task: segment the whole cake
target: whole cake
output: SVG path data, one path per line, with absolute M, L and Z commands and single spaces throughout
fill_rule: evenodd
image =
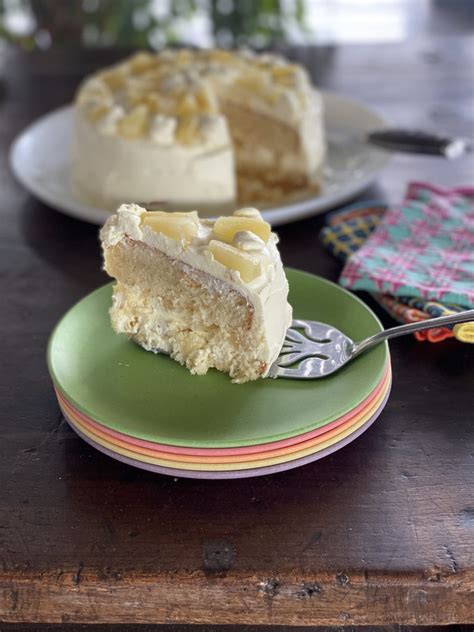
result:
M 293 312 L 287 301 L 288 285 L 277 248 L 278 239 L 256 209 L 248 208 L 237 211 L 231 216 L 221 217 L 214 221 L 199 218 L 196 212 L 150 212 L 134 204 L 122 204 L 115 215 L 110 217 L 101 231 L 105 270 L 116 279 L 110 313 L 114 331 L 123 333 L 146 349 L 152 351 L 165 351 L 195 374 L 204 374 L 212 367 L 229 374 L 235 382 L 240 383 L 266 376 L 273 361 L 278 357 Z
M 236 201 L 271 200 L 299 189 L 318 186 L 318 176 L 325 152 L 321 97 L 312 86 L 305 69 L 274 55 L 260 55 L 246 51 L 168 49 L 156 54 L 141 52 L 112 67 L 102 70 L 87 78 L 78 89 L 74 106 L 73 159 L 72 182 L 76 194 L 91 204 L 112 209 L 122 202 L 137 200 L 146 205 L 157 201 L 170 207 L 231 204 Z

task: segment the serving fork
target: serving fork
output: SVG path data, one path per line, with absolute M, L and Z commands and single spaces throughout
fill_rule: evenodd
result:
M 330 325 L 313 321 L 297 319 L 292 321 L 292 326 L 287 330 L 285 339 L 279 356 L 270 369 L 268 377 L 279 378 L 304 379 L 312 379 L 325 377 L 335 372 L 366 351 L 386 340 L 414 332 L 460 323 L 474 321 L 474 309 L 458 313 L 394 327 L 377 333 L 359 342 L 355 342 L 342 332 Z

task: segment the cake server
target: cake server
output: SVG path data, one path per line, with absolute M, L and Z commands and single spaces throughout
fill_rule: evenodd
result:
M 359 342 L 355 342 L 333 326 L 319 322 L 296 319 L 292 321 L 292 327 L 288 329 L 286 335 L 280 355 L 271 367 L 268 376 L 273 378 L 312 379 L 324 377 L 337 371 L 355 358 L 371 348 L 386 340 L 418 331 L 466 322 L 474 321 L 474 309 L 454 314 L 399 326 L 382 331 Z
M 328 130 L 328 141 L 336 145 L 345 143 L 350 140 L 359 142 L 368 143 L 393 152 L 411 153 L 444 157 L 450 159 L 457 158 L 473 150 L 472 144 L 469 140 L 457 137 L 451 137 L 418 130 L 389 128 L 373 131 L 354 133 L 354 129 L 346 132 L 342 129 Z

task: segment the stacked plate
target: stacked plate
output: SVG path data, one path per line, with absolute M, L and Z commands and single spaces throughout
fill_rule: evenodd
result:
M 388 348 L 384 344 L 357 359 L 337 373 L 324 379 L 305 381 L 278 379 L 259 380 L 242 385 L 232 384 L 226 375 L 213 371 L 204 376 L 193 376 L 184 368 L 167 357 L 147 352 L 112 331 L 108 316 L 111 294 L 110 284 L 90 294 L 67 313 L 57 326 L 51 338 L 48 353 L 49 366 L 61 410 L 71 426 L 85 441 L 112 457 L 137 467 L 173 476 L 201 478 L 235 478 L 269 474 L 296 467 L 321 458 L 343 447 L 363 433 L 378 417 L 388 398 L 391 382 Z M 368 308 L 354 296 L 337 286 L 317 277 L 288 269 L 291 302 L 297 317 L 332 323 L 357 341 L 380 330 L 380 323 Z

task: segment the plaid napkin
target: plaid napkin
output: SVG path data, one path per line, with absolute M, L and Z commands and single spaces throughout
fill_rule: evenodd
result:
M 412 183 L 408 188 L 404 202 L 398 207 L 389 209 L 385 214 L 383 220 L 368 240 L 348 261 L 341 274 L 340 283 L 347 288 L 379 292 L 396 296 L 411 296 L 447 303 L 456 303 L 466 308 L 474 307 L 474 189 L 457 189 L 443 190 L 426 184 Z
M 322 242 L 331 252 L 344 261 L 348 260 L 343 272 L 343 284 L 350 287 L 371 291 L 375 299 L 399 322 L 408 323 L 462 311 L 469 306 L 474 285 L 473 247 L 474 231 L 474 189 L 442 191 L 429 185 L 415 184 L 409 185 L 407 199 L 402 208 L 413 205 L 418 215 L 418 224 L 405 226 L 405 232 L 411 233 L 411 229 L 419 230 L 421 210 L 427 206 L 438 206 L 434 213 L 428 214 L 425 225 L 432 223 L 431 229 L 426 231 L 431 243 L 431 233 L 442 233 L 446 244 L 445 230 L 434 230 L 437 224 L 435 217 L 450 217 L 450 242 L 455 244 L 454 255 L 460 252 L 462 256 L 447 258 L 449 270 L 447 274 L 460 277 L 463 281 L 456 284 L 456 296 L 462 296 L 462 303 L 451 301 L 452 290 L 448 288 L 449 301 L 431 300 L 425 293 L 414 286 L 412 277 L 412 291 L 395 294 L 400 287 L 409 288 L 408 283 L 400 286 L 400 278 L 391 288 L 394 294 L 387 294 L 383 284 L 377 285 L 370 277 L 367 284 L 363 284 L 363 273 L 357 274 L 352 264 L 354 259 L 365 264 L 363 253 L 382 229 L 386 235 L 386 219 L 392 213 L 383 202 L 367 202 L 351 206 L 341 211 L 330 214 L 327 219 L 328 226 L 321 233 Z M 445 327 L 416 333 L 416 339 L 437 342 L 453 336 L 465 342 L 474 342 L 474 324 L 466 323 L 450 328 Z M 400 261 L 400 242 L 392 255 Z M 390 276 L 394 278 L 394 263 L 387 263 L 385 269 L 389 266 Z M 438 246 L 439 261 L 443 262 L 446 255 Z M 461 273 L 456 275 L 452 269 L 461 264 Z M 348 280 L 347 269 L 354 279 L 354 286 Z M 438 265 L 438 277 L 433 280 L 438 283 L 442 276 Z M 402 265 L 401 270 L 411 272 L 410 267 Z M 364 266 L 363 271 L 371 271 L 370 266 Z M 378 288 L 382 285 L 384 291 L 372 291 Z M 436 247 L 429 248 L 431 257 Z M 424 272 L 430 271 L 425 265 Z M 404 238 L 407 244 L 407 234 Z

